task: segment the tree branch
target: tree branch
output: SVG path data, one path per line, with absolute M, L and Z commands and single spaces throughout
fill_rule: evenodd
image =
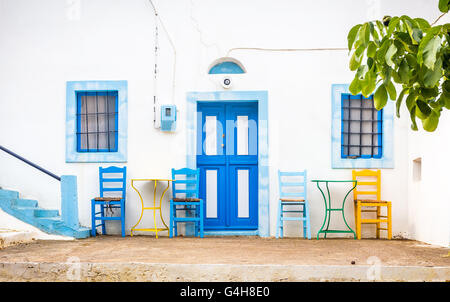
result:
M 447 14 L 448 13 L 445 13 L 441 14 L 433 23 L 432 22 L 430 26 L 432 26 L 438 22 L 443 16 Z

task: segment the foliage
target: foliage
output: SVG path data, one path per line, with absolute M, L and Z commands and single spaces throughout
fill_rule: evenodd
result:
M 350 86 L 350 93 L 355 94 L 361 93 L 367 97 L 374 92 L 374 104 L 377 110 L 381 109 L 388 103 L 388 98 L 396 102 L 396 114 L 400 118 L 400 108 L 404 98 L 410 116 L 413 130 L 418 130 L 416 118 L 421 119 L 423 128 L 427 131 L 434 131 L 437 127 L 442 110 L 450 110 L 450 24 L 433 26 L 427 21 L 421 18 L 414 18 L 404 15 L 399 17 L 384 17 L 382 21 L 372 21 L 354 26 L 348 34 L 348 46 L 351 56 L 349 64 L 350 69 L 356 72 L 355 77 Z M 448 13 L 450 6 L 450 0 L 439 0 L 439 8 L 442 13 Z M 402 87 L 398 94 L 394 82 Z

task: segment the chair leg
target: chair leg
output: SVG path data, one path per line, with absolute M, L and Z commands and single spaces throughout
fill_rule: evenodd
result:
M 199 230 L 200 224 L 199 226 L 199 221 L 195 221 L 194 224 L 194 236 L 197 237 L 199 236 Z M 193 207 L 196 209 L 194 209 L 194 213 L 195 217 L 199 217 L 199 208 L 197 205 Z
M 306 213 L 306 204 L 304 204 L 302 205 L 303 209 L 302 213 L 303 223 L 303 236 L 305 240 L 307 238 L 307 234 L 306 221 L 307 214 Z
M 380 237 L 380 232 L 381 224 L 382 223 L 378 222 L 376 224 L 376 238 L 379 239 Z M 377 219 L 380 219 L 381 213 L 381 206 L 377 206 Z
M 204 236 L 204 203 L 202 199 L 200 202 L 200 216 L 199 214 L 200 220 L 200 237 L 203 238 Z
M 95 211 L 95 203 L 93 199 L 91 202 L 91 236 L 95 237 L 96 235 L 96 228 Z
M 278 204 L 278 212 L 277 219 L 276 236 L 277 240 L 279 238 L 280 230 L 280 226 L 281 228 L 280 224 L 281 220 L 280 218 L 282 214 L 281 213 L 281 201 L 279 201 Z
M 169 230 L 169 238 L 173 238 L 173 203 L 171 199 L 170 204 L 170 210 L 169 208 L 170 213 Z
M 361 232 L 362 234 L 361 225 L 361 202 L 359 201 L 357 201 L 357 220 L 356 225 L 357 235 L 357 239 L 360 240 L 361 238 Z
M 174 221 L 174 236 L 177 237 L 178 235 L 178 222 L 176 221 Z M 174 217 L 177 217 L 176 210 L 177 210 L 177 206 L 175 204 L 174 207 Z
M 390 240 L 392 237 L 392 215 L 391 202 L 388 202 L 387 208 L 388 224 L 388 239 Z
M 122 237 L 125 237 L 126 233 L 125 235 L 125 204 L 123 200 L 121 202 L 121 229 Z
M 305 219 L 306 217 L 307 232 L 307 236 L 308 240 L 311 240 L 311 232 L 309 210 L 309 205 L 306 201 L 305 206 L 306 204 L 306 209 L 305 211 L 306 215 Z
M 106 235 L 107 234 L 106 231 L 106 224 L 105 220 L 102 219 L 101 221 L 102 231 L 102 235 Z M 103 218 L 104 218 L 104 205 L 101 204 L 100 207 L 101 205 L 101 210 L 100 217 Z

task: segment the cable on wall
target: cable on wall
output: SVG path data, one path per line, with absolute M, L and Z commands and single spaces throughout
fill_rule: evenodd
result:
M 232 48 L 228 50 L 227 55 L 228 56 L 232 51 L 243 50 L 268 51 L 293 51 L 291 52 L 301 51 L 348 51 L 348 48 L 269 48 L 249 47 L 239 47 L 237 48 Z
M 157 62 L 159 45 L 158 40 L 159 42 L 158 31 L 158 21 L 161 26 L 167 37 L 170 44 L 172 48 L 174 57 L 173 61 L 172 82 L 172 93 L 171 100 L 172 104 L 175 104 L 175 93 L 176 71 L 176 49 L 174 44 L 162 20 L 159 16 L 158 12 L 152 0 L 149 0 L 153 10 L 155 17 L 155 54 L 154 77 L 154 95 L 153 99 L 154 107 L 153 105 L 154 117 L 153 121 L 156 128 L 156 114 L 157 92 L 157 77 L 158 69 Z

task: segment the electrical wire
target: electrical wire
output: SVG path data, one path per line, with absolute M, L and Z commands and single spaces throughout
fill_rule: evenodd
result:
M 269 48 L 249 47 L 240 47 L 236 48 L 232 48 L 228 50 L 227 55 L 228 56 L 232 51 L 243 50 L 247 50 L 266 51 L 275 51 L 273 52 L 284 51 L 292 52 L 301 51 L 348 51 L 348 48 Z
M 175 104 L 175 98 L 176 76 L 176 59 L 177 55 L 175 46 L 162 20 L 159 16 L 158 12 L 152 0 L 149 0 L 153 10 L 155 17 L 155 56 L 154 79 L 154 100 L 153 98 L 154 106 L 154 124 L 156 127 L 156 110 L 157 88 L 157 75 L 158 71 L 157 67 L 157 61 L 159 45 L 158 40 L 159 42 L 158 35 L 158 21 L 164 31 L 171 46 L 173 51 L 173 56 L 174 56 L 173 60 L 172 83 L 172 94 L 171 98 L 172 104 Z

